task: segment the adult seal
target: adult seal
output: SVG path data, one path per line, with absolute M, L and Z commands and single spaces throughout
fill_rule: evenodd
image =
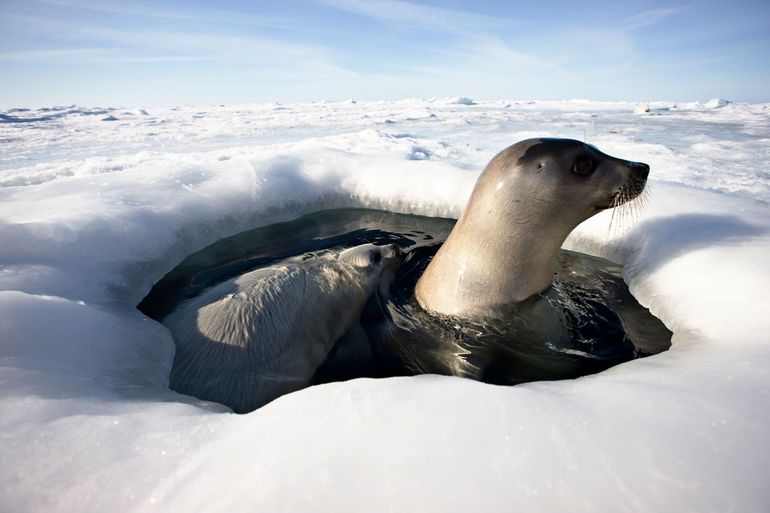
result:
M 249 272 L 215 286 L 182 304 L 163 320 L 175 339 L 176 351 L 170 382 L 171 388 L 181 393 L 222 403 L 241 413 L 251 411 L 282 395 L 309 386 L 315 373 L 337 341 L 344 335 L 354 339 L 361 314 L 368 300 L 379 286 L 386 287 L 401 258 L 400 250 L 394 245 L 379 246 L 365 244 L 339 252 L 331 251 L 289 259 L 272 266 Z
M 492 159 L 481 174 L 460 219 L 417 283 L 415 293 L 420 306 L 429 312 L 463 317 L 488 315 L 497 308 L 519 302 L 548 288 L 552 281 L 559 249 L 570 232 L 579 224 L 602 210 L 618 206 L 636 197 L 643 191 L 649 171 L 649 165 L 611 157 L 592 146 L 576 140 L 540 138 L 521 141 L 503 150 Z

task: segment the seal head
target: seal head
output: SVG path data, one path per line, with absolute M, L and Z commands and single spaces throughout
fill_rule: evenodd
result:
M 649 165 L 612 157 L 587 144 L 577 140 L 541 138 L 521 141 L 498 153 L 482 172 L 460 219 L 416 285 L 416 296 L 420 305 L 430 312 L 460 316 L 488 314 L 497 307 L 521 301 L 544 290 L 551 284 L 558 251 L 569 233 L 579 224 L 600 211 L 620 205 L 638 196 L 644 188 L 649 172 Z

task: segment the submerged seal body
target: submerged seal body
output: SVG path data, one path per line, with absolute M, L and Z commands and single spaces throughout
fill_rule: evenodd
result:
M 460 219 L 417 283 L 415 293 L 420 306 L 429 312 L 458 316 L 486 315 L 498 307 L 521 301 L 548 288 L 552 281 L 558 251 L 568 235 L 577 225 L 600 211 L 620 205 L 638 196 L 644 188 L 649 171 L 649 165 L 611 157 L 592 146 L 576 140 L 543 138 L 525 140 L 508 147 L 493 158 L 482 172 Z
M 380 246 L 365 244 L 340 252 L 289 259 L 273 266 L 256 270 L 222 283 L 185 302 L 163 320 L 175 339 L 176 353 L 171 376 L 171 388 L 179 392 L 222 403 L 239 412 L 251 411 L 284 394 L 306 387 L 336 341 L 358 322 L 363 308 L 380 283 L 384 273 L 388 274 L 399 260 L 400 251 L 394 245 Z

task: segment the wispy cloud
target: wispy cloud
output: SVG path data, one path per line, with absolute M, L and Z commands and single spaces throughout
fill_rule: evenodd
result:
M 132 63 L 140 64 L 164 62 L 199 62 L 211 60 L 211 57 L 199 55 L 134 55 L 101 48 L 70 48 L 68 49 L 46 49 L 4 52 L 0 52 L 0 62 L 57 62 L 97 64 L 109 64 Z
M 678 6 L 659 8 L 645 11 L 635 15 L 627 19 L 628 28 L 632 30 L 643 28 L 656 25 L 690 8 L 691 4 Z
M 386 23 L 427 28 L 453 32 L 467 32 L 477 30 L 495 30 L 512 27 L 518 24 L 517 20 L 489 16 L 469 11 L 444 8 L 418 4 L 401 0 L 314 0 L 318 3 L 340 10 L 371 18 Z
M 4 52 L 0 52 L 0 61 L 16 61 L 20 62 L 53 60 L 70 59 L 80 59 L 84 57 L 91 56 L 104 52 L 102 49 L 94 48 L 71 48 L 69 49 L 53 49 L 31 50 Z
M 288 29 L 296 26 L 295 21 L 287 17 L 272 16 L 227 10 L 214 9 L 200 10 L 188 5 L 183 10 L 179 9 L 171 10 L 165 9 L 157 2 L 136 1 L 120 3 L 88 0 L 34 0 L 30 3 L 37 3 L 48 6 L 65 8 L 71 10 L 75 9 L 115 15 L 120 17 L 131 16 L 157 20 L 188 22 L 227 23 L 241 25 Z
M 328 59 L 333 57 L 333 51 L 319 45 L 296 43 L 274 38 L 255 36 L 234 36 L 225 34 L 158 30 L 137 31 L 97 28 L 93 27 L 88 32 L 91 37 L 119 45 L 175 52 L 195 52 L 213 57 L 238 56 L 252 56 L 256 58 L 272 57 L 318 59 Z
M 531 53 L 520 51 L 512 48 L 500 38 L 496 36 L 485 35 L 474 38 L 468 48 L 469 55 L 475 60 L 485 60 L 491 63 L 496 63 L 502 69 L 516 67 L 529 70 L 540 70 L 561 71 L 561 68 L 549 60 Z
M 0 55 L 2 60 L 17 60 L 24 58 L 43 60 L 75 59 L 79 57 L 90 62 L 156 62 L 218 60 L 234 58 L 265 59 L 272 62 L 296 59 L 332 60 L 337 56 L 334 51 L 321 45 L 293 42 L 264 36 L 234 35 L 202 30 L 133 30 L 118 28 L 81 20 L 56 19 L 48 16 L 13 14 L 7 18 L 16 28 L 33 27 L 37 30 L 58 34 L 60 40 L 88 44 L 87 48 L 41 48 L 25 51 L 6 52 Z

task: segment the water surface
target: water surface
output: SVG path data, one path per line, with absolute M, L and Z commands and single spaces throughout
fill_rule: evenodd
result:
M 634 299 L 622 278 L 622 267 L 606 260 L 566 250 L 560 252 L 553 286 L 521 303 L 491 312 L 486 317 L 470 319 L 431 315 L 420 308 L 414 297 L 415 283 L 453 227 L 456 220 L 361 209 L 340 209 L 317 212 L 294 220 L 248 231 L 222 240 L 189 257 L 157 283 L 138 308 L 150 317 L 161 320 L 181 301 L 223 281 L 292 256 L 328 249 L 350 247 L 365 243 L 396 244 L 407 254 L 390 288 L 372 298 L 364 311 L 360 325 L 339 341 L 314 379 L 318 383 L 361 377 L 378 377 L 432 373 L 461 376 L 498 384 L 515 384 L 536 380 L 563 379 L 594 373 L 623 362 L 661 352 L 670 346 L 671 332 Z

